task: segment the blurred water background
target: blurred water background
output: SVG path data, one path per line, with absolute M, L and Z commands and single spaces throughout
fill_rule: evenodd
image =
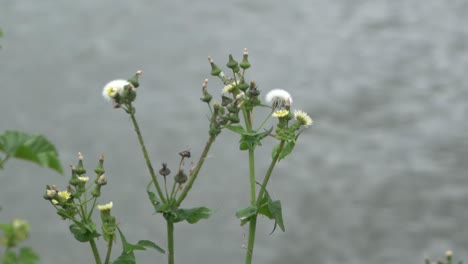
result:
M 308 112 L 315 121 L 314 126 L 303 133 L 293 155 L 280 162 L 271 183 L 271 195 L 282 200 L 286 231 L 268 235 L 273 223 L 261 218 L 257 238 L 255 263 L 373 264 L 422 263 L 425 256 L 436 257 L 451 248 L 457 257 L 468 260 L 468 165 L 467 110 L 468 90 L 465 84 L 468 80 L 468 0 L 397 0 L 225 1 L 90 1 L 51 1 L 1 0 L 0 5 L 0 26 L 5 34 L 0 52 L 0 131 L 14 129 L 47 136 L 58 148 L 63 165 L 76 162 L 77 151 L 83 152 L 88 171 L 95 167 L 99 153 L 105 152 L 108 181 L 101 202 L 114 201 L 114 212 L 129 240 L 150 239 L 164 246 L 166 234 L 163 218 L 154 215 L 144 190 L 149 178 L 128 115 L 113 109 L 101 96 L 101 88 L 108 80 L 129 77 L 137 70 L 144 69 L 136 105 L 138 118 L 155 164 L 166 161 L 175 172 L 179 150 L 190 148 L 197 159 L 207 138 L 207 108 L 200 100 L 202 79 L 210 78 L 209 91 L 217 96 L 222 88 L 220 81 L 210 76 L 207 54 L 223 66 L 230 52 L 240 58 L 243 47 L 249 48 L 252 66 L 249 75 L 264 93 L 273 87 L 291 91 L 295 107 Z M 186 207 L 204 205 L 217 211 L 212 217 L 195 225 L 176 224 L 176 263 L 243 263 L 247 231 L 234 216 L 235 210 L 248 204 L 247 155 L 238 151 L 238 138 L 226 131 L 217 141 L 186 203 Z M 41 256 L 41 263 L 92 263 L 89 245 L 75 242 L 68 230 L 68 223 L 61 221 L 49 204 L 42 199 L 45 185 L 55 183 L 64 188 L 67 178 L 31 164 L 10 160 L 0 175 L 1 222 L 16 217 L 28 219 L 33 229 L 29 243 Z M 164 263 L 166 257 L 154 251 L 137 252 L 138 263 Z M 258 173 L 264 172 L 269 162 L 270 145 L 266 144 L 258 150 Z M 120 249 L 119 243 L 114 251 L 116 257 Z

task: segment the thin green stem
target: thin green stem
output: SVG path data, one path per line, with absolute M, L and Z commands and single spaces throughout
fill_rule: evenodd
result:
M 254 149 L 249 149 L 249 172 L 250 186 L 250 190 L 251 206 L 256 206 L 256 188 L 255 169 L 255 156 Z
M 89 242 L 92 249 L 93 255 L 95 259 L 96 263 L 97 264 L 102 264 L 99 254 L 94 238 L 93 240 L 92 238 Z
M 108 243 L 108 246 L 106 256 L 104 263 L 105 264 L 109 264 L 111 254 L 113 243 L 113 239 L 110 239 Z
M 176 202 L 175 206 L 178 207 L 182 202 L 185 198 L 192 187 L 193 184 L 196 179 L 201 168 L 209 152 L 210 148 L 212 144 L 215 140 L 217 136 L 210 136 L 201 155 L 200 159 L 199 159 L 195 168 L 193 171 L 192 175 L 191 175 L 187 184 L 180 195 Z
M 97 201 L 97 197 L 94 197 L 93 205 L 92 206 L 91 210 L 90 210 L 88 215 L 87 218 L 88 219 L 90 219 L 93 211 L 95 207 Z
M 270 113 L 261 124 L 258 128 L 257 131 L 262 128 L 271 116 L 271 115 L 273 112 L 272 110 Z
M 134 113 L 133 106 L 129 103 L 127 112 L 128 111 L 129 113 L 137 135 L 144 157 L 153 182 L 157 191 L 159 196 L 163 203 L 166 203 L 166 199 L 164 196 L 151 163 L 148 153 L 146 149 L 142 135 L 137 121 Z
M 174 223 L 171 221 L 167 221 L 167 228 L 168 246 L 168 264 L 174 264 Z
M 174 198 L 175 200 L 176 194 L 178 192 L 175 192 L 176 184 L 177 184 L 174 180 L 170 196 L 170 198 L 171 202 Z
M 266 187 L 268 183 L 271 176 L 273 170 L 279 158 L 279 156 L 284 146 L 285 142 L 283 139 L 280 143 L 277 154 L 276 154 L 271 162 L 261 186 L 262 186 L 260 190 L 258 195 L 257 200 L 258 201 L 262 200 L 263 196 L 265 193 Z
M 256 230 L 257 217 L 255 214 L 251 219 L 249 223 L 249 233 L 247 251 L 245 260 L 245 264 L 251 264 L 252 262 L 254 246 Z
M 166 196 L 168 201 L 170 201 L 169 195 L 167 187 L 167 181 L 165 176 L 164 179 L 164 185 Z

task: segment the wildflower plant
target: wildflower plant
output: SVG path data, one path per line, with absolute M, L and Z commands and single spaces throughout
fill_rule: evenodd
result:
M 267 103 L 262 103 L 260 92 L 255 81 L 249 81 L 245 79 L 245 73 L 251 66 L 248 57 L 248 50 L 244 49 L 242 60 L 238 63 L 231 54 L 226 65 L 231 70 L 229 77 L 217 66 L 212 58 L 208 57 L 211 68 L 211 75 L 218 77 L 222 81 L 221 97 L 219 101 L 212 101 L 213 97 L 208 91 L 208 79 L 202 83 L 202 94 L 201 101 L 207 104 L 210 114 L 208 128 L 208 139 L 198 161 L 187 170 L 185 162 L 192 157 L 189 151 L 180 151 L 180 161 L 171 183 L 168 177 L 172 172 L 164 161 L 158 173 L 159 177 L 154 169 L 147 152 L 143 137 L 136 119 L 134 102 L 137 97 L 140 76 L 143 71 L 138 71 L 133 77 L 127 80 L 118 79 L 110 82 L 103 88 L 103 95 L 105 99 L 112 102 L 114 107 L 123 109 L 130 117 L 140 145 L 151 179 L 147 186 L 148 196 L 156 211 L 165 218 L 167 226 L 167 238 L 168 264 L 174 263 L 174 224 L 183 221 L 193 224 L 202 219 L 207 218 L 212 214 L 211 210 L 203 206 L 188 209 L 181 207 L 199 174 L 212 145 L 223 130 L 227 129 L 240 135 L 240 151 L 248 151 L 249 163 L 248 180 L 250 184 L 250 205 L 240 209 L 235 213 L 243 225 L 249 223 L 249 236 L 245 263 L 252 263 L 257 217 L 260 214 L 272 219 L 284 232 L 281 204 L 280 200 L 272 200 L 267 190 L 268 183 L 277 162 L 290 154 L 302 129 L 312 124 L 312 120 L 305 112 L 298 110 L 292 114 L 291 109 L 292 98 L 287 91 L 279 89 L 273 90 L 265 96 Z M 261 184 L 255 173 L 255 150 L 257 146 L 261 146 L 263 141 L 267 136 L 276 139 L 278 143 L 272 149 L 272 160 Z M 262 118 L 263 122 L 258 127 L 254 121 L 257 107 L 268 108 L 272 111 Z M 270 118 L 276 118 L 276 125 L 269 128 L 264 128 Z
M 94 170 L 95 175 L 94 180 L 90 180 L 90 176 L 86 176 L 86 170 L 84 167 L 83 156 L 79 152 L 77 165 L 70 165 L 71 173 L 67 188 L 61 190 L 55 185 L 48 185 L 43 197 L 54 207 L 57 213 L 63 220 L 67 220 L 71 222 L 69 229 L 77 241 L 84 243 L 89 243 L 96 263 L 99 264 L 103 263 L 107 264 L 110 263 L 111 252 L 118 233 L 122 243 L 123 249 L 121 255 L 111 263 L 117 264 L 128 263 L 135 263 L 135 257 L 133 251 L 138 250 L 144 250 L 147 248 L 153 248 L 163 253 L 165 251 L 154 243 L 148 240 L 141 240 L 136 244 L 131 244 L 127 242 L 125 237 L 119 227 L 115 217 L 110 213 L 113 206 L 112 202 L 105 204 L 98 204 L 98 200 L 101 195 L 103 186 L 107 185 L 107 180 L 103 166 L 104 162 L 104 157 L 101 153 L 98 164 Z M 104 261 L 103 262 L 96 243 L 96 239 L 102 236 L 107 245 Z M 92 215 L 99 210 L 101 221 L 101 230 L 99 231 Z

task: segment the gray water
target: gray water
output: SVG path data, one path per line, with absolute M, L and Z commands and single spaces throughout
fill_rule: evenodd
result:
M 273 223 L 260 219 L 254 263 L 374 264 L 401 263 L 422 263 L 425 256 L 436 258 L 451 248 L 457 257 L 468 260 L 468 177 L 467 103 L 468 41 L 468 1 L 419 0 L 257 1 L 42 1 L 2 0 L 0 4 L 0 26 L 5 33 L 0 52 L 0 131 L 11 129 L 44 134 L 56 144 L 65 167 L 76 160 L 77 152 L 82 151 L 89 170 L 95 166 L 99 153 L 104 152 L 109 185 L 105 187 L 102 202 L 114 201 L 113 211 L 129 240 L 151 239 L 164 247 L 166 234 L 162 218 L 154 214 L 143 190 L 149 178 L 129 118 L 102 99 L 101 88 L 108 80 L 129 77 L 137 70 L 144 69 L 136 105 L 138 117 L 154 163 L 165 161 L 175 170 L 180 150 L 190 148 L 197 159 L 207 138 L 207 107 L 199 101 L 202 79 L 210 78 L 209 91 L 218 96 L 223 85 L 209 75 L 208 54 L 223 66 L 229 53 L 240 56 L 243 47 L 249 48 L 252 67 L 248 77 L 256 80 L 263 92 L 273 88 L 287 89 L 293 96 L 294 106 L 309 113 L 316 123 L 303 133 L 293 155 L 280 162 L 271 182 L 271 195 L 282 200 L 286 233 L 276 232 L 269 236 Z M 235 209 L 248 205 L 247 156 L 237 150 L 237 137 L 224 132 L 217 141 L 207 162 L 186 203 L 187 207 L 205 205 L 217 211 L 212 217 L 195 225 L 181 224 L 176 225 L 176 263 L 243 263 L 247 228 L 241 227 L 234 215 Z M 28 219 L 33 230 L 29 244 L 41 254 L 41 263 L 92 263 L 89 246 L 73 241 L 66 222 L 61 221 L 49 204 L 41 198 L 46 184 L 65 186 L 68 178 L 30 164 L 10 160 L 0 176 L 1 222 L 16 217 Z M 136 254 L 139 263 L 164 263 L 165 256 L 150 250 Z M 269 161 L 270 145 L 266 144 L 258 150 L 258 174 L 264 172 Z M 119 243 L 114 251 L 116 257 L 120 249 Z

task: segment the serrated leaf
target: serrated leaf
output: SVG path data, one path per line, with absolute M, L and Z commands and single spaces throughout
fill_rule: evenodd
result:
M 255 207 L 249 206 L 249 207 L 238 209 L 236 212 L 236 217 L 240 219 L 240 220 L 244 220 L 247 219 L 252 216 L 257 214 L 257 208 Z
M 174 220 L 174 223 L 186 220 L 188 223 L 192 224 L 197 222 L 202 219 L 207 219 L 212 213 L 213 215 L 213 211 L 205 207 L 196 207 L 198 208 L 184 209 L 177 209 L 173 211 L 176 217 Z
M 5 133 L 0 135 L 0 151 L 4 152 L 8 156 L 33 162 L 43 167 L 49 168 L 54 170 L 63 175 L 63 170 L 58 158 L 58 154 L 54 145 L 49 142 L 44 136 L 34 136 L 18 131 L 6 131 Z
M 160 252 L 161 253 L 165 254 L 165 250 L 163 249 L 159 246 L 153 242 L 148 240 L 141 240 L 136 244 L 142 246 L 146 248 L 152 248 Z

